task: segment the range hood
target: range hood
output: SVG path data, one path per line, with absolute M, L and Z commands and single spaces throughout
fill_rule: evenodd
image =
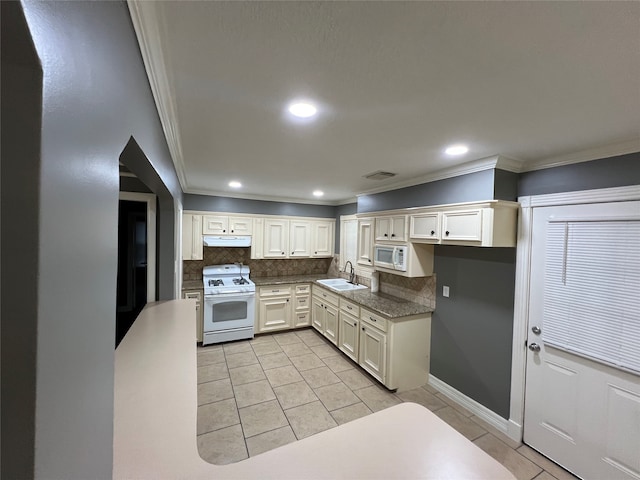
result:
M 203 236 L 203 242 L 204 246 L 211 247 L 247 247 L 251 246 L 251 236 Z

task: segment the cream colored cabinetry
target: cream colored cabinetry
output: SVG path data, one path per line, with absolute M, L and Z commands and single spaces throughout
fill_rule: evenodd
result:
M 430 362 L 430 353 L 431 315 L 427 314 L 391 320 L 373 312 L 361 307 L 360 312 L 359 355 L 358 363 L 364 369 L 390 389 L 408 390 L 425 384 L 428 378 Z
M 311 224 L 311 257 L 333 257 L 335 240 L 334 229 L 335 222 L 331 221 L 313 221 Z
M 268 332 L 278 330 L 288 329 L 292 327 L 293 310 L 292 305 L 292 285 L 275 285 L 277 286 L 259 287 L 259 296 L 257 322 L 257 329 L 258 333 Z
M 396 216 L 391 216 L 375 217 L 375 242 L 405 242 L 407 239 L 406 231 L 407 217 L 406 215 L 400 215 Z
M 251 235 L 253 230 L 252 225 L 253 218 L 249 217 L 241 217 L 212 215 L 203 215 L 203 234 L 208 235 Z
M 311 288 L 310 284 L 295 284 L 294 323 L 295 327 L 311 326 Z
M 293 220 L 289 222 L 289 258 L 303 257 L 307 257 L 311 256 L 311 223 L 306 221 Z
M 410 217 L 410 231 L 409 235 L 411 240 L 418 240 L 430 243 L 437 243 L 440 239 L 440 213 L 436 212 L 430 212 L 432 213 L 427 213 L 412 215 Z
M 289 220 L 271 219 L 266 219 L 264 222 L 263 249 L 263 258 L 288 258 L 289 242 Z
M 372 218 L 360 218 L 358 221 L 358 235 L 357 262 L 358 264 L 373 267 L 373 241 L 375 220 Z
M 426 209 L 420 209 L 410 215 L 410 238 L 412 242 L 491 247 L 514 247 L 516 243 L 517 220 L 518 204 L 514 202 L 495 201 L 490 202 L 443 206 Z
M 320 287 L 313 285 L 313 297 L 312 302 L 313 306 L 312 317 L 312 326 L 321 333 L 335 345 L 338 345 L 338 304 L 339 306 L 338 296 Z
M 340 308 L 339 313 L 339 333 L 338 337 L 339 341 L 338 346 L 341 351 L 355 362 L 358 362 L 359 356 L 359 336 L 360 338 L 359 321 L 360 307 L 356 304 L 340 298 L 339 304 Z
M 188 299 L 196 299 L 196 338 L 197 342 L 202 342 L 203 338 L 203 307 L 202 303 L 203 297 L 203 290 L 192 290 L 188 291 L 183 291 L 183 298 Z
M 187 214 L 183 214 L 183 222 L 182 229 L 183 233 L 182 242 L 182 260 L 203 260 L 202 223 L 202 215 L 192 214 L 185 213 Z

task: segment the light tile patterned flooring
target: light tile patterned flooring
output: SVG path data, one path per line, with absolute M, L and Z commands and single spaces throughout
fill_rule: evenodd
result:
M 577 478 L 525 445 L 517 444 L 476 417 L 470 412 L 428 386 L 396 394 L 385 389 L 313 329 L 305 329 L 256 337 L 252 340 L 198 348 L 198 409 L 197 442 L 201 457 L 212 464 L 233 463 L 309 436 L 405 401 L 410 401 L 423 405 L 508 468 L 519 480 L 573 479 Z

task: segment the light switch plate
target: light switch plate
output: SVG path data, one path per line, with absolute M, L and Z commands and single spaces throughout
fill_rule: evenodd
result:
M 450 293 L 449 288 L 449 286 L 443 286 L 443 297 L 447 297 L 448 298 Z

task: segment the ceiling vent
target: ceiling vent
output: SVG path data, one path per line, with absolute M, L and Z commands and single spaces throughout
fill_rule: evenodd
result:
M 396 176 L 396 174 L 394 173 L 383 171 L 377 171 L 372 173 L 371 173 L 364 176 L 364 178 L 366 178 L 372 180 L 376 180 L 378 181 L 387 179 Z

